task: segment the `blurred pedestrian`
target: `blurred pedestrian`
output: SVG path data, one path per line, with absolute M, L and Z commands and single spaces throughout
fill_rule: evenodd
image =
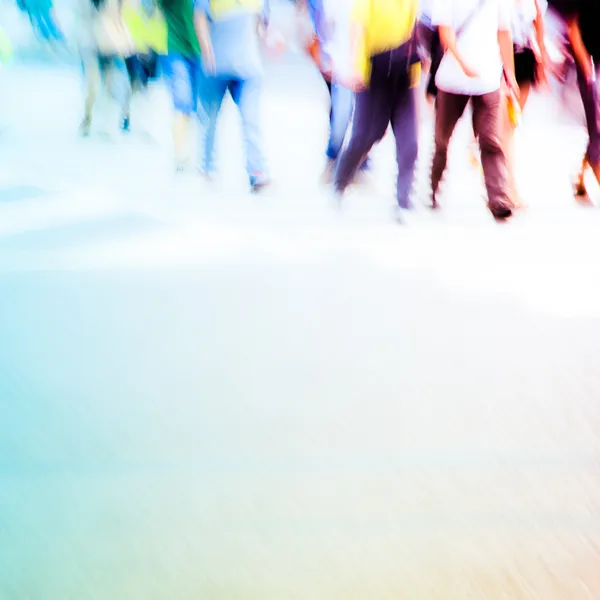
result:
M 265 187 L 269 182 L 261 123 L 261 91 L 263 70 L 260 52 L 260 38 L 264 35 L 269 19 L 269 4 L 260 0 L 195 0 L 196 22 L 202 52 L 203 66 L 203 76 L 200 91 L 200 101 L 207 121 L 201 130 L 199 170 L 207 177 L 214 175 L 214 153 L 218 118 L 225 95 L 229 92 L 240 113 L 246 154 L 246 168 L 251 189 L 256 192 Z
M 600 95 L 598 89 L 598 78 L 600 74 L 600 3 L 596 0 L 552 0 L 551 4 L 564 18 L 566 26 L 566 34 L 569 47 L 575 60 L 578 84 L 585 112 L 586 123 L 588 132 L 588 146 L 578 174 L 575 189 L 576 196 L 588 196 L 584 177 L 589 166 L 600 184 Z
M 84 116 L 80 126 L 80 133 L 84 136 L 89 135 L 95 106 L 99 100 L 104 132 L 110 136 L 119 122 L 122 129 L 125 121 L 128 117 L 131 92 L 125 65 L 125 58 L 133 53 L 133 43 L 122 17 L 122 7 L 121 0 L 78 0 L 77 9 L 78 35 L 78 44 L 81 56 L 86 84 Z
M 133 41 L 135 52 L 132 56 L 126 58 L 126 66 L 132 91 L 132 103 L 136 105 L 136 111 L 144 113 L 138 120 L 145 132 L 150 123 L 151 118 L 149 113 L 152 107 L 150 89 L 150 84 L 159 80 L 159 58 L 167 55 L 167 28 L 163 17 L 154 0 L 127 0 L 124 5 L 123 12 L 123 17 Z M 130 124 L 129 115 L 123 125 L 124 130 L 129 130 Z
M 330 99 L 330 131 L 326 154 L 326 165 L 324 173 L 324 181 L 328 182 L 332 180 L 336 163 L 342 149 L 351 120 L 354 106 L 354 92 L 342 83 L 342 79 L 347 76 L 346 55 L 350 55 L 349 26 L 348 20 L 353 0 L 301 0 L 298 6 L 300 19 L 308 18 L 312 26 L 310 36 L 306 44 L 306 49 L 319 71 L 327 87 Z
M 417 105 L 416 90 L 420 75 L 420 66 L 417 52 L 415 28 L 417 15 L 418 0 L 381 0 L 376 3 L 369 0 L 355 0 L 351 16 L 351 43 L 353 62 L 353 71 L 346 85 L 357 91 L 355 112 L 352 133 L 348 146 L 339 159 L 335 176 L 335 187 L 340 196 L 352 181 L 361 164 L 374 145 L 383 138 L 390 123 L 396 140 L 396 155 L 398 167 L 397 186 L 397 199 L 398 209 L 407 209 L 411 207 L 410 199 L 418 151 Z
M 192 119 L 198 115 L 198 96 L 201 74 L 200 48 L 194 24 L 194 13 L 193 0 L 158 0 L 158 5 L 162 12 L 166 21 L 168 36 L 168 50 L 162 65 L 165 78 L 172 97 L 174 110 L 173 133 L 176 172 L 183 172 L 190 167 L 190 150 Z
M 438 90 L 436 101 L 435 148 L 432 169 L 432 207 L 438 208 L 437 196 L 441 180 L 447 165 L 448 148 L 454 131 L 468 104 L 472 104 L 474 133 L 478 138 L 489 208 L 495 219 L 505 219 L 511 216 L 512 212 L 508 166 L 501 133 L 505 107 L 501 90 L 503 74 L 512 93 L 518 96 L 518 87 L 514 73 L 514 53 L 511 32 L 511 14 L 509 0 L 436 0 L 433 13 L 433 24 L 439 28 L 440 39 L 445 52 L 436 75 L 435 83 Z
M 507 157 L 512 200 L 515 207 L 521 207 L 525 205 L 520 197 L 515 178 L 514 151 L 514 132 L 520 116 L 524 110 L 530 95 L 532 88 L 548 84 L 547 69 L 549 61 L 545 40 L 544 16 L 547 6 L 546 0 L 512 0 L 511 34 L 513 39 L 515 71 L 515 76 L 519 89 L 518 98 L 509 98 L 509 103 L 516 103 L 514 116 L 512 119 L 510 111 L 505 111 L 505 131 L 504 146 Z

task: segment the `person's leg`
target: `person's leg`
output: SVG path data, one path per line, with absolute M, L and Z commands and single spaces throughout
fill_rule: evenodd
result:
M 397 184 L 397 201 L 400 208 L 406 209 L 410 208 L 410 194 L 413 186 L 415 170 L 418 154 L 418 132 L 416 88 L 409 88 L 410 83 L 407 78 L 406 84 L 397 91 L 393 108 L 391 123 L 396 143 L 396 153 L 398 169 Z
M 589 139 L 584 162 L 579 178 L 579 186 L 582 192 L 580 195 L 587 195 L 584 180 L 585 168 L 586 163 L 590 165 L 599 184 L 600 184 L 600 94 L 598 90 L 598 85 L 595 81 L 591 86 L 585 79 L 579 67 L 577 70 L 577 78 L 581 96 L 584 107 Z M 600 77 L 600 64 L 597 68 L 597 77 Z
M 263 139 L 261 125 L 260 105 L 261 95 L 261 82 L 259 77 L 246 80 L 236 80 L 230 83 L 229 89 L 232 97 L 239 109 L 241 115 L 246 155 L 247 170 L 252 188 L 256 190 L 268 183 L 267 167 L 263 149 Z
M 335 175 L 335 187 L 338 193 L 343 193 L 352 181 L 374 145 L 383 138 L 391 118 L 392 111 L 391 106 L 392 93 L 390 80 L 386 71 L 382 72 L 378 65 L 373 64 L 372 72 L 369 87 L 356 95 L 355 106 L 351 137 L 347 147 L 339 157 Z
M 502 121 L 504 136 L 504 148 L 507 161 L 509 177 L 510 194 L 514 207 L 521 207 L 525 205 L 520 199 L 515 174 L 514 143 L 515 127 L 510 121 L 508 110 L 502 110 Z M 520 84 L 519 105 L 522 111 L 525 107 L 531 90 L 531 82 L 527 81 Z
M 504 96 L 501 90 L 487 94 L 473 97 L 473 118 L 476 136 L 478 136 L 485 182 L 488 198 L 488 204 L 493 215 L 498 218 L 505 218 L 511 215 L 511 207 L 508 165 L 503 145 L 501 132 L 503 116 L 500 111 L 505 110 Z
M 185 169 L 189 160 L 189 140 L 191 124 L 191 116 L 195 113 L 197 94 L 193 87 L 195 79 L 193 72 L 194 67 L 191 60 L 176 54 L 172 54 L 165 57 L 164 68 L 165 77 L 172 96 L 174 110 L 173 131 L 173 137 L 176 166 L 178 172 Z
M 224 97 L 228 87 L 228 81 L 222 78 L 205 75 L 201 73 L 199 81 L 199 110 L 201 114 L 199 118 L 198 161 L 198 167 L 201 173 L 207 177 L 212 177 L 214 173 L 214 161 L 216 134 L 219 115 Z
M 464 112 L 469 100 L 469 96 L 453 94 L 439 90 L 437 94 L 436 103 L 435 128 L 435 147 L 433 159 L 431 176 L 432 192 L 432 204 L 433 208 L 437 208 L 437 194 L 441 180 L 447 164 L 447 157 L 449 144 L 453 133 L 457 124 Z
M 79 128 L 81 135 L 85 136 L 89 135 L 92 121 L 93 109 L 96 102 L 101 81 L 101 75 L 98 55 L 92 52 L 89 52 L 81 56 L 85 83 L 85 87 L 84 116 Z
M 105 81 L 107 93 L 116 104 L 118 108 L 119 113 L 116 119 L 120 124 L 120 128 L 124 131 L 129 131 L 130 111 L 132 89 L 125 62 L 123 58 L 113 57 L 106 63 L 105 72 Z
M 329 144 L 327 150 L 327 159 L 334 162 L 338 157 L 342 149 L 352 116 L 354 101 L 354 93 L 349 89 L 334 83 L 331 89 L 332 106 L 331 125 Z

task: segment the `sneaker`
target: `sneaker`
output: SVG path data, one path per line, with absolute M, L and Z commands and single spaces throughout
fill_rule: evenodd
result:
M 187 160 L 177 160 L 175 163 L 175 171 L 177 174 L 181 174 L 186 172 L 188 170 L 189 164 Z
M 261 174 L 256 175 L 250 175 L 250 185 L 252 193 L 258 193 L 271 184 L 268 178 Z
M 90 135 L 91 125 L 91 119 L 89 118 L 84 118 L 80 125 L 78 129 L 79 133 L 82 137 L 87 137 Z
M 512 216 L 512 208 L 507 204 L 500 202 L 488 202 L 488 207 L 494 218 L 498 221 L 504 221 Z

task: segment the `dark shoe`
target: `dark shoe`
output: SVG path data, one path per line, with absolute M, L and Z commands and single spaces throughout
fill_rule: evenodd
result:
M 122 119 L 120 126 L 121 131 L 125 133 L 130 131 L 130 117 L 128 116 Z
M 488 207 L 494 218 L 498 221 L 504 221 L 512 216 L 512 209 L 510 205 L 500 202 L 489 202 Z
M 252 193 L 258 193 L 260 192 L 270 185 L 270 181 L 268 179 L 261 175 L 260 176 L 256 175 L 250 177 L 250 184 Z

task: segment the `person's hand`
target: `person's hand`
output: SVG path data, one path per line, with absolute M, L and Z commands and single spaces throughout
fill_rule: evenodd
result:
M 340 82 L 343 86 L 351 90 L 356 93 L 360 92 L 366 89 L 366 82 L 364 78 L 361 74 L 357 73 L 351 74 Z
M 506 81 L 508 88 L 509 92 L 516 98 L 514 99 L 519 99 L 520 95 L 520 89 L 514 74 L 510 73 L 506 73 Z
M 476 78 L 479 76 L 478 72 L 471 68 L 470 66 L 463 62 L 461 62 L 460 65 L 463 71 L 468 78 Z

